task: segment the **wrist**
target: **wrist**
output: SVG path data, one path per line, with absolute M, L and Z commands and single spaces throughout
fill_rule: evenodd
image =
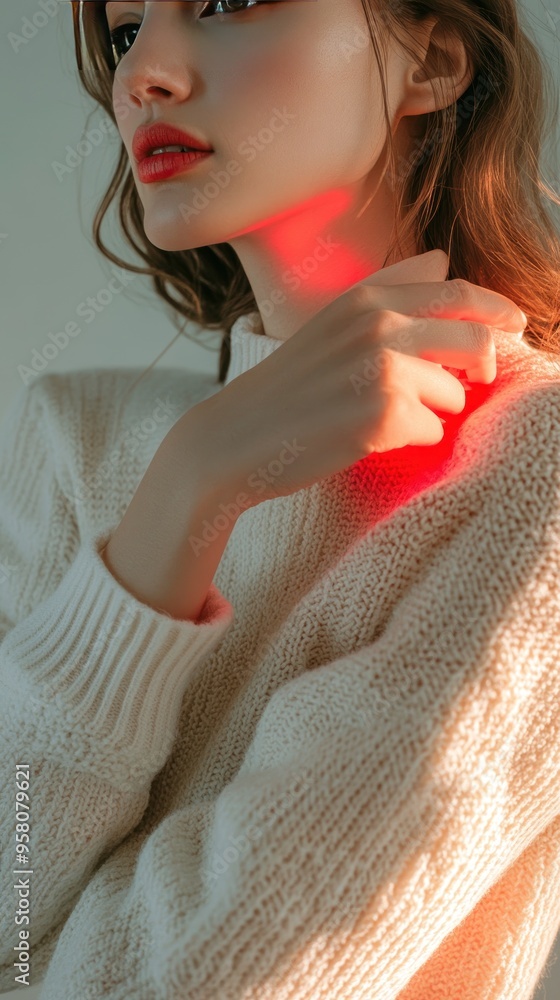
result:
M 197 621 L 231 533 L 241 512 L 235 505 L 223 506 L 221 499 L 224 494 L 222 481 L 209 482 L 204 472 L 206 467 L 196 461 L 198 450 L 194 448 L 186 422 L 180 420 L 171 428 L 154 455 L 121 521 L 101 553 L 105 565 L 122 587 L 143 603 L 176 619 Z
M 212 397 L 187 411 L 174 426 L 168 436 L 173 435 L 175 443 L 170 450 L 176 454 L 178 449 L 185 457 L 184 466 L 188 473 L 189 486 L 194 492 L 201 509 L 219 511 L 220 505 L 237 505 L 239 514 L 248 507 L 254 505 L 255 498 L 250 496 L 247 482 L 239 468 L 239 462 L 234 443 L 228 439 L 215 409 L 210 406 Z

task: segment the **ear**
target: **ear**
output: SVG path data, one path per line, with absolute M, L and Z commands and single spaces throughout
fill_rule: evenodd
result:
M 430 18 L 411 28 L 417 54 L 415 59 L 405 51 L 405 64 L 404 75 L 402 79 L 403 95 L 399 108 L 399 117 L 424 114 L 438 110 L 451 105 L 465 92 L 474 79 L 475 71 L 471 65 L 464 44 L 459 35 L 449 29 L 444 30 L 440 21 L 435 18 Z

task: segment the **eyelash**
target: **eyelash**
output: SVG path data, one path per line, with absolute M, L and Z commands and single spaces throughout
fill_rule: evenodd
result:
M 112 31 L 109 32 L 115 66 L 116 67 L 120 61 L 129 50 L 120 53 L 118 39 L 123 31 L 131 27 L 141 27 L 133 22 L 128 22 L 120 25 Z M 237 13 L 244 13 L 249 10 L 259 6 L 263 6 L 272 2 L 278 2 L 278 0 L 241 0 L 241 2 L 250 3 L 251 7 L 246 7 L 245 10 L 236 10 L 230 11 L 219 9 L 213 13 L 218 13 L 227 16 L 231 16 Z M 232 0 L 208 0 L 199 19 L 207 17 L 206 11 L 213 6 L 220 8 L 228 5 Z M 240 0 L 233 0 L 234 3 Z

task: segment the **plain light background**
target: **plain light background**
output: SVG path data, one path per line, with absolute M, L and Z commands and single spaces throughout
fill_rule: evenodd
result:
M 90 229 L 94 211 L 116 163 L 120 138 L 100 129 L 105 113 L 96 110 L 79 88 L 74 53 L 70 4 L 61 0 L 2 0 L 0 7 L 0 145 L 1 151 L 0 256 L 1 323 L 0 422 L 18 390 L 36 378 L 33 361 L 46 364 L 40 371 L 61 372 L 102 367 L 148 367 L 178 335 L 146 278 L 136 275 L 128 287 L 104 306 L 89 325 L 76 311 L 90 297 L 107 299 L 103 293 L 114 276 L 113 266 L 95 249 Z M 219 334 L 189 324 L 186 329 L 196 340 L 179 337 L 157 364 L 164 367 L 189 368 L 217 375 Z M 533 32 L 560 85 L 560 0 L 547 0 L 549 7 L 537 0 L 525 0 L 520 7 L 522 19 Z M 560 1000 L 560 961 L 558 957 L 533 1000 Z M 118 255 L 137 264 L 142 262 L 119 241 L 117 224 L 106 221 L 103 230 L 104 240 Z M 56 335 L 73 319 L 82 331 L 62 347 Z M 40 986 L 26 989 L 27 1000 L 38 1000 Z M 547 172 L 547 180 L 560 190 L 559 180 Z M 24 986 L 3 997 L 20 996 Z M 59 176 L 66 163 L 77 164 Z M 88 145 L 79 145 L 86 136 L 93 140 Z M 560 953 L 560 939 L 556 941 L 556 954 Z M 1 898 L 10 898 L 5 887 Z

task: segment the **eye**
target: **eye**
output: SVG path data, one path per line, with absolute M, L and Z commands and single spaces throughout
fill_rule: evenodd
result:
M 279 2 L 279 0 L 211 0 L 205 4 L 199 19 L 204 19 L 218 14 L 227 15 L 242 13 L 257 7 Z M 125 48 L 123 47 L 130 30 L 142 26 L 133 22 L 125 22 L 109 32 L 113 53 L 115 68 L 123 57 L 129 50 L 132 43 Z
M 123 42 L 126 38 L 130 29 L 139 28 L 141 25 L 130 22 L 119 26 L 109 33 L 113 54 L 115 69 L 122 58 L 129 50 L 130 46 L 123 48 Z
M 200 15 L 200 19 L 220 13 L 223 14 L 233 14 L 239 12 L 243 12 L 257 6 L 267 3 L 274 2 L 274 0 L 212 0 L 205 5 L 204 12 Z M 207 13 L 208 10 L 212 10 L 212 15 Z

